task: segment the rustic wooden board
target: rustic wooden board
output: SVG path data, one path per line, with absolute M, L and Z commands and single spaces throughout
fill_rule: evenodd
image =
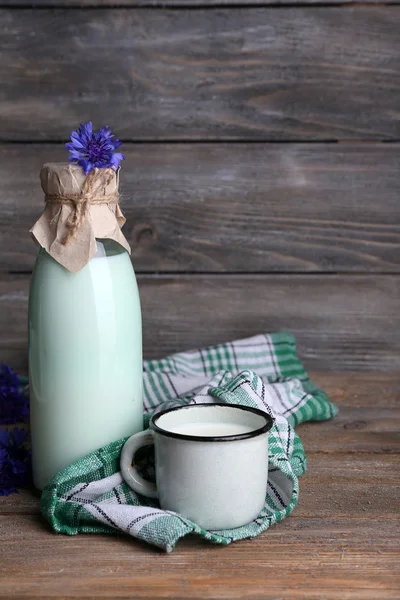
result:
M 305 492 L 312 483 L 316 473 L 325 473 L 328 479 L 322 484 L 315 482 L 318 498 L 325 493 L 330 503 L 336 504 L 347 498 L 346 510 L 354 510 L 354 494 L 352 490 L 352 480 L 358 481 L 360 487 L 364 483 L 359 478 L 363 470 L 367 470 L 372 461 L 375 480 L 379 475 L 382 463 L 382 456 L 370 456 L 374 454 L 392 454 L 399 451 L 399 435 L 400 373 L 335 373 L 313 372 L 309 375 L 315 383 L 320 386 L 339 407 L 340 411 L 336 418 L 325 422 L 305 423 L 297 428 L 309 459 L 309 471 L 301 480 L 301 502 L 293 516 L 309 518 L 315 509 L 312 505 L 313 494 L 311 490 Z M 29 490 L 21 490 L 18 495 L 0 498 L 0 514 L 39 514 L 39 498 Z M 333 487 L 338 480 L 334 473 L 344 464 L 344 470 L 346 491 L 337 495 Z M 382 484 L 388 485 L 387 474 L 396 463 L 396 458 L 383 458 Z M 329 457 L 326 461 L 323 455 L 336 453 L 336 459 Z M 396 491 L 391 485 L 385 492 L 389 489 L 388 498 Z M 393 512 L 396 500 L 394 497 L 389 503 Z M 370 454 L 363 458 L 359 453 Z M 350 456 L 355 451 L 359 456 Z
M 339 407 L 340 411 L 336 418 L 325 422 L 305 423 L 297 428 L 309 459 L 309 471 L 301 480 L 301 501 L 293 517 L 310 518 L 310 511 L 316 511 L 312 504 L 313 494 L 311 490 L 306 491 L 314 478 L 314 473 L 325 473 L 330 481 L 320 484 L 316 482 L 318 498 L 325 493 L 330 503 L 337 504 L 348 498 L 348 502 L 345 506 L 346 510 L 352 510 L 354 506 L 354 495 L 351 482 L 353 477 L 357 480 L 361 475 L 360 464 L 363 470 L 369 471 L 369 464 L 373 464 L 371 473 L 378 478 L 382 462 L 382 456 L 371 456 L 371 454 L 392 454 L 399 451 L 399 435 L 400 373 L 349 373 L 313 372 L 309 374 L 315 383 L 320 386 Z M 29 490 L 21 490 L 19 494 L 0 498 L 0 514 L 39 514 L 39 498 Z M 343 453 L 345 458 L 343 475 L 351 475 L 344 480 L 345 491 L 338 495 L 333 488 L 338 479 L 335 475 L 337 469 L 342 469 Z M 382 471 L 383 483 L 387 485 L 386 473 L 396 464 L 396 458 L 383 458 L 384 470 Z M 324 454 L 336 453 L 336 462 L 331 458 L 325 459 Z M 393 498 L 389 502 L 393 512 L 397 500 Z M 365 457 L 349 455 L 354 452 L 370 455 Z M 389 498 L 395 490 L 392 486 L 389 489 Z M 359 486 L 364 484 L 358 479 Z M 366 508 L 370 507 L 367 500 Z M 364 512 L 361 507 L 360 515 Z
M 132 258 L 136 271 L 249 272 L 365 271 L 370 272 L 400 272 L 400 144 L 235 144 L 127 144 L 124 149 L 126 159 L 121 172 L 122 204 L 128 221 L 124 231 L 133 249 Z M 36 251 L 28 232 L 44 207 L 38 175 L 42 164 L 52 160 L 65 161 L 68 155 L 62 144 L 1 144 L 0 149 L 0 178 L 2 190 L 0 208 L 0 271 L 29 271 L 33 267 Z
M 360 408 L 362 412 L 366 408 L 400 408 L 400 372 L 386 373 L 364 372 L 360 373 L 354 372 L 343 373 L 327 372 L 318 372 L 310 371 L 310 377 L 314 383 L 323 389 L 328 395 L 341 409 L 345 407 L 352 408 Z
M 374 6 L 343 7 L 202 9 L 197 10 L 107 9 L 78 10 L 58 9 L 0 9 L 1 42 L 0 65 L 1 96 L 0 101 L 0 130 L 2 140 L 63 140 L 79 121 L 91 118 L 98 124 L 111 123 L 124 139 L 256 139 L 261 140 L 396 139 L 400 137 L 399 99 L 400 77 L 398 66 L 400 55 L 400 7 Z
M 338 454 L 343 453 L 381 453 L 385 454 L 394 453 L 400 453 L 400 408 L 383 408 L 379 405 L 379 408 L 341 408 L 338 416 L 331 422 L 319 422 L 303 424 L 299 429 L 299 434 L 307 451 L 330 453 Z M 400 386 L 400 375 L 397 382 Z
M 264 331 L 288 330 L 296 335 L 300 355 L 308 368 L 327 370 L 355 370 L 398 371 L 400 366 L 399 310 L 400 280 L 398 276 L 381 275 L 372 277 L 352 275 L 346 276 L 301 275 L 241 276 L 142 276 L 139 280 L 144 326 L 144 355 L 148 358 L 161 357 L 172 352 L 248 336 Z M 10 363 L 17 369 L 26 370 L 26 322 L 29 279 L 16 277 L 0 281 L 0 359 Z
M 398 551 L 398 526 L 397 522 L 399 495 L 397 456 L 335 456 L 309 453 L 309 471 L 301 480 L 301 496 L 299 504 L 292 516 L 258 538 L 223 549 L 210 546 L 193 538 L 180 542 L 172 555 L 165 555 L 125 537 L 81 536 L 71 538 L 52 535 L 42 520 L 37 518 L 38 500 L 27 492 L 0 501 L 0 553 L 4 553 L 0 569 L 4 575 L 2 586 L 4 593 L 35 596 L 58 596 L 62 588 L 68 589 L 68 597 L 89 597 L 89 586 L 102 582 L 101 590 L 90 589 L 90 595 L 109 597 L 113 585 L 115 597 L 129 597 L 130 585 L 139 598 L 167 597 L 182 598 L 200 597 L 217 598 L 225 585 L 226 597 L 268 598 L 260 570 L 268 566 L 268 580 L 279 582 L 273 593 L 291 592 L 291 597 L 320 598 L 337 598 L 340 588 L 340 576 L 348 598 L 370 598 L 375 600 L 378 588 L 383 598 L 395 598 Z M 293 597 L 290 581 L 298 581 Z M 282 568 L 288 577 L 277 577 Z M 198 589 L 191 587 L 201 585 L 201 596 L 197 596 Z M 145 557 L 146 569 L 142 571 Z
M 397 428 L 395 408 L 399 398 L 398 374 L 346 373 L 314 373 L 317 383 L 330 389 L 335 400 L 343 402 L 345 406 L 339 418 L 315 425 L 315 435 L 319 437 L 316 453 L 312 449 L 311 424 L 298 427 L 308 455 L 308 471 L 300 480 L 300 500 L 292 516 L 258 537 L 223 548 L 210 545 L 194 537 L 181 540 L 172 554 L 165 554 L 127 537 L 83 536 L 70 537 L 52 534 L 38 511 L 38 498 L 28 491 L 0 500 L 0 578 L 3 598 L 137 598 L 144 600 L 167 598 L 176 600 L 203 599 L 220 599 L 275 600 L 279 598 L 310 600 L 336 600 L 340 598 L 351 600 L 397 600 L 400 592 L 398 573 L 399 539 L 398 511 L 399 487 L 398 455 L 370 452 L 361 453 L 341 452 L 339 444 L 353 448 L 362 440 L 362 427 L 350 427 L 345 431 L 340 427 L 355 417 L 357 421 L 377 415 L 375 425 L 369 424 L 369 432 L 389 433 L 388 409 L 373 408 L 374 399 L 380 394 L 381 407 L 389 407 L 394 420 L 393 429 Z M 324 440 L 337 439 L 336 453 L 327 453 Z M 386 442 L 381 438 L 382 450 Z
M 400 413 L 399 406 L 392 408 L 385 408 L 379 402 L 379 408 L 366 406 L 354 408 L 343 407 L 339 405 L 340 411 L 338 415 L 333 421 L 315 422 L 306 423 L 299 426 L 298 431 L 307 453 L 319 453 L 339 455 L 359 454 L 381 454 L 386 455 L 400 453 Z M 16 426 L 29 429 L 29 424 L 20 423 Z M 4 511 L 4 507 L 0 500 L 0 514 Z M 396 384 L 400 387 L 400 376 L 397 376 Z M 11 505 L 15 506 L 15 502 L 11 499 Z M 374 398 L 375 406 L 378 401 Z M 340 379 L 336 373 L 336 379 Z
M 4 598 L 138 598 L 142 599 L 169 598 L 176 600 L 201 599 L 224 599 L 270 600 L 280 598 L 370 600 L 398 599 L 399 590 L 398 567 L 398 536 L 393 521 L 382 519 L 341 519 L 333 517 L 326 519 L 313 518 L 302 521 L 290 518 L 253 540 L 248 540 L 223 548 L 200 542 L 194 538 L 182 540 L 172 554 L 165 554 L 123 537 L 89 536 L 70 537 L 49 535 L 35 516 L 0 517 L 2 593 Z
M 58 8 L 63 7 L 89 8 L 114 7 L 152 7 L 163 8 L 167 7 L 194 8 L 200 7 L 209 8 L 225 6 L 234 6 L 245 7 L 277 5 L 311 5 L 316 4 L 320 5 L 344 4 L 349 3 L 354 4 L 361 2 L 364 4 L 397 4 L 399 0 L 367 0 L 366 2 L 362 0 L 251 0 L 36 0 L 30 3 L 25 0 L 0 0 L 0 6 L 7 7 L 25 7 L 32 3 L 36 7 L 54 7 Z
M 306 425 L 297 428 L 306 449 L 308 470 L 301 478 L 300 483 L 301 496 L 292 518 L 306 519 L 314 517 L 378 518 L 397 519 L 400 496 L 400 480 L 398 467 L 399 458 L 396 454 L 389 455 L 370 453 L 362 453 L 358 454 L 342 452 L 337 454 L 332 454 L 321 452 L 313 452 L 309 442 L 310 436 L 305 434 Z M 0 499 L 0 514 L 39 514 L 39 501 L 32 491 L 24 490 L 20 494 Z M 336 433 L 338 437 L 337 448 L 341 439 L 344 449 L 349 442 L 349 437 L 342 437 L 336 426 Z M 322 435 L 318 439 L 318 446 L 322 451 L 324 447 Z M 355 444 L 360 432 L 353 431 L 354 438 L 351 443 Z M 316 423 L 315 430 L 322 426 Z M 329 422 L 333 428 L 335 420 Z

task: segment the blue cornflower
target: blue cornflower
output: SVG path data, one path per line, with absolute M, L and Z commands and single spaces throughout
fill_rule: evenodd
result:
M 7 496 L 17 491 L 16 488 L 28 484 L 30 476 L 30 453 L 25 446 L 28 437 L 28 433 L 24 430 L 15 427 L 14 429 L 9 431 L 0 429 L 0 496 Z
M 10 424 L 27 420 L 29 413 L 29 401 L 28 396 L 22 386 L 17 374 L 6 364 L 0 365 L 0 424 Z
M 102 128 L 97 132 L 93 132 L 92 127 L 92 122 L 88 122 L 80 125 L 78 130 L 72 132 L 70 137 L 71 141 L 65 145 L 70 153 L 69 162 L 74 162 L 81 166 L 86 174 L 95 168 L 103 168 L 108 167 L 119 168 L 120 162 L 124 159 L 124 155 L 114 151 L 121 146 L 122 142 L 114 137 L 111 129 L 107 126 Z

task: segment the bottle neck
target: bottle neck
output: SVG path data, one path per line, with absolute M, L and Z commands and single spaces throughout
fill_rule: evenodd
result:
M 96 255 L 92 258 L 98 258 L 114 256 L 126 253 L 127 251 L 119 244 L 113 240 L 109 239 L 101 238 L 96 238 L 97 250 Z

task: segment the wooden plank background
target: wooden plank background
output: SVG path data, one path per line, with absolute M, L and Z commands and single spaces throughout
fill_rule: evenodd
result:
M 38 176 L 42 162 L 67 158 L 63 145 L 77 123 L 91 118 L 96 126 L 109 122 L 124 141 L 126 158 L 121 177 L 122 204 L 128 220 L 125 232 L 133 248 L 132 261 L 138 274 L 143 307 L 145 356 L 150 357 L 267 330 L 287 329 L 296 335 L 301 356 L 309 369 L 390 371 L 400 369 L 400 35 L 400 6 L 392 2 L 333 7 L 334 2 L 271 2 L 172 0 L 73 1 L 37 0 L 33 8 L 26 2 L 0 0 L 0 328 L 0 359 L 26 371 L 26 318 L 29 278 L 36 255 L 28 231 L 43 208 Z
M 353 7 L 254 8 L 153 10 L 149 9 L 32 10 L 4 9 L 0 12 L 2 47 L 0 55 L 0 78 L 2 89 L 0 132 L 3 140 L 60 140 L 81 120 L 95 117 L 98 123 L 110 122 L 128 139 L 257 139 L 261 140 L 396 139 L 400 138 L 399 91 L 399 45 L 400 11 L 397 6 L 359 6 Z
M 205 345 L 255 334 L 264 331 L 286 329 L 296 335 L 300 354 L 308 365 L 316 369 L 337 370 L 398 370 L 400 349 L 399 332 L 399 313 L 400 279 L 392 276 L 339 275 L 330 277 L 298 275 L 231 275 L 227 277 L 212 275 L 141 275 L 138 280 L 141 298 L 144 324 L 144 353 L 147 358 L 154 358 L 193 347 L 193 343 Z M 28 300 L 29 278 L 11 277 L 0 283 L 0 329 L 3 333 L 0 344 L 0 352 L 15 366 L 25 371 L 27 364 L 26 316 Z
M 124 231 L 133 249 L 132 257 L 137 272 L 330 272 L 400 272 L 400 242 L 399 197 L 400 145 L 376 144 L 215 144 L 145 144 L 126 144 L 124 150 L 126 161 L 121 172 L 122 206 L 128 221 Z M 0 268 L 6 271 L 10 263 L 16 271 L 29 271 L 33 268 L 36 252 L 28 233 L 43 205 L 43 198 L 38 179 L 39 168 L 49 157 L 65 161 L 65 149 L 59 144 L 0 144 L 0 180 L 6 191 L 0 206 L 0 235 L 5 245 L 0 260 Z M 380 196 L 382 179 L 386 186 L 384 195 Z
M 244 5 L 249 6 L 290 5 L 320 5 L 325 3 L 320 0 L 34 0 L 34 2 L 27 2 L 27 0 L 1 0 L 0 6 L 26 7 L 32 5 L 36 7 L 52 7 L 56 5 L 58 7 L 81 7 L 100 8 L 109 7 L 113 8 L 120 7 L 148 7 L 157 8 L 174 7 L 185 8 L 189 7 L 193 8 L 202 7 L 225 7 L 223 6 L 235 7 Z M 360 2 L 364 4 L 398 4 L 398 0 L 329 0 L 324 4 L 356 4 Z

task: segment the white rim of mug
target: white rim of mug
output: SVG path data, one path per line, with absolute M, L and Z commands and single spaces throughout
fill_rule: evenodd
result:
M 273 417 L 269 414 L 257 408 L 224 403 L 200 403 L 196 404 L 183 405 L 163 410 L 152 417 L 150 423 L 150 428 L 155 432 L 164 436 L 182 440 L 204 442 L 225 442 L 249 439 L 266 433 L 271 429 L 274 423 Z M 199 407 L 206 407 L 210 408 L 215 406 L 222 407 L 226 407 L 253 413 L 265 419 L 266 423 L 260 428 L 245 433 L 232 435 L 220 436 L 199 436 L 172 432 L 157 425 L 157 420 L 164 415 L 179 410 L 191 409 Z

